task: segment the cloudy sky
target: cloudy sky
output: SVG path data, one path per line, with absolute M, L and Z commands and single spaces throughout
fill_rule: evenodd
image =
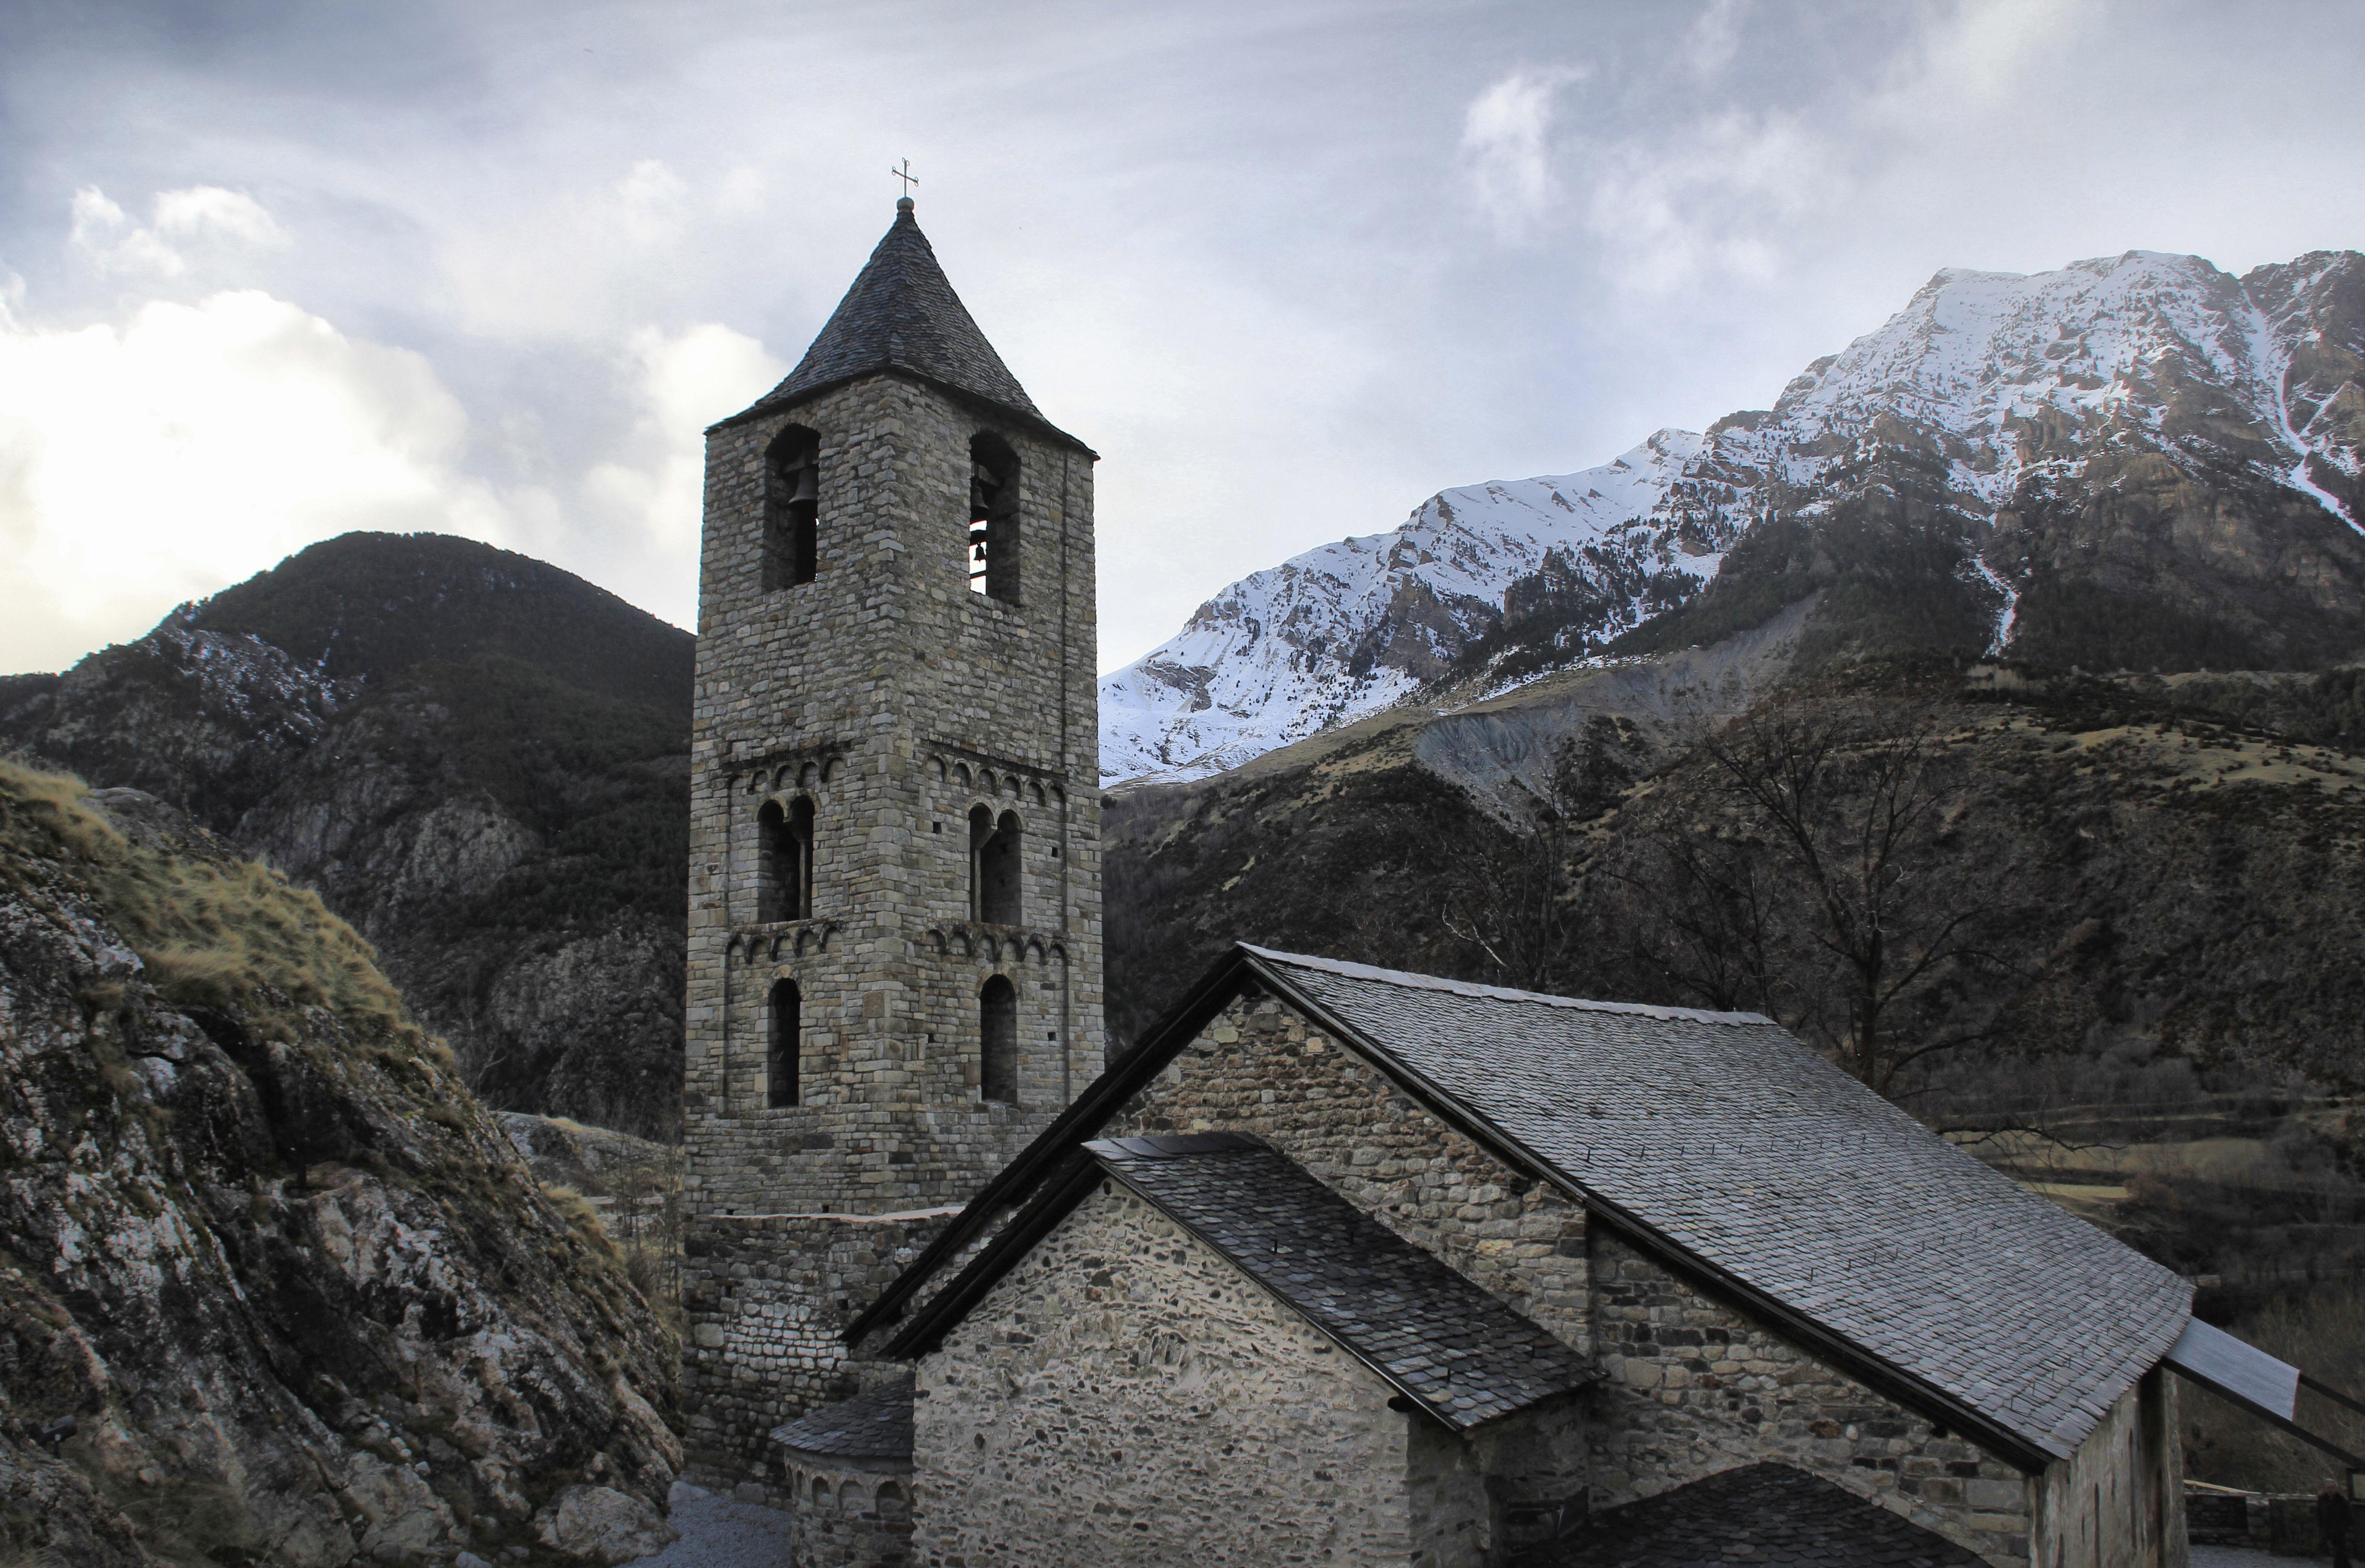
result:
M 1223 583 L 1320 542 L 1391 526 L 1439 487 L 1590 466 L 1651 432 L 1767 403 L 1805 363 L 1876 326 L 1941 265 L 2031 271 L 2133 248 L 2196 252 L 2232 270 L 2365 240 L 2365 11 L 2355 5 L 2061 0 L 1139 4 L 535 4 L 523 0 L 69 6 L 0 0 L 0 671 L 57 668 L 316 540 L 354 528 L 454 531 L 558 562 L 679 625 L 693 622 L 701 431 L 786 374 L 892 217 L 892 161 L 913 160 L 924 226 L 972 311 L 1047 414 L 1101 451 L 1102 656 L 1112 668 L 1156 644 Z

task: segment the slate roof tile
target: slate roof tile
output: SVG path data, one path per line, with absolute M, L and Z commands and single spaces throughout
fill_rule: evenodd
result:
M 1599 1377 L 1586 1359 L 1440 1260 L 1365 1215 L 1284 1155 L 1247 1134 L 1099 1140 L 1084 1145 L 1106 1171 L 1173 1219 L 1449 1425 L 1464 1428 L 1586 1385 Z
M 1833 1067 L 1763 1016 L 1578 1002 L 1249 947 L 1281 980 L 1361 1039 L 1515 1141 L 1576 1187 L 1694 1255 L 2058 1457 L 2074 1450 L 2124 1390 L 2165 1355 L 2190 1316 L 2190 1282 L 1981 1164 Z
M 1818 1476 L 1769 1462 L 1726 1470 L 1654 1496 L 1594 1515 L 1567 1538 L 1514 1559 L 1514 1568 L 1699 1568 L 1705 1564 L 1746 1563 L 1754 1568 L 1795 1568 L 1844 1563 L 1852 1568 L 1977 1568 L 1984 1560 L 1945 1538 Z
M 1043 417 L 977 325 L 951 286 L 909 207 L 899 206 L 897 218 L 793 372 L 746 413 L 785 405 L 864 374 L 902 369 L 1040 422 Z
M 911 1462 L 913 1445 L 914 1378 L 908 1373 L 847 1401 L 821 1408 L 773 1430 L 772 1440 L 804 1454 L 835 1459 Z

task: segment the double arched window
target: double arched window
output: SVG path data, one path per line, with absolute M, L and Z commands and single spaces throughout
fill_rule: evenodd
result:
M 801 1103 L 801 992 L 794 982 L 783 979 L 772 986 L 768 1007 L 767 1103 L 771 1108 L 793 1107 Z
M 971 476 L 967 538 L 969 579 L 971 589 L 1004 602 L 1017 603 L 1020 592 L 1019 458 L 1004 440 L 990 433 L 979 433 L 970 442 Z
M 764 517 L 763 586 L 769 590 L 812 582 L 818 571 L 818 520 L 819 437 L 814 431 L 794 425 L 784 428 L 767 449 L 764 472 Z
M 814 808 L 811 798 L 800 796 L 785 810 L 779 801 L 767 801 L 758 813 L 757 919 L 760 922 L 808 919 L 812 916 Z
M 982 923 L 1013 925 L 1023 924 L 1022 875 L 1022 825 L 1015 812 L 1004 812 L 997 822 L 989 807 L 979 803 L 970 813 L 970 918 Z
M 1016 990 L 1009 979 L 996 974 L 986 980 L 980 993 L 981 1036 L 980 1095 L 983 1101 L 1014 1103 L 1017 1098 L 1018 1020 Z

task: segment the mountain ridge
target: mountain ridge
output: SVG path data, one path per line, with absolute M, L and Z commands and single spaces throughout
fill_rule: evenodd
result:
M 320 543 L 219 595 L 179 608 L 147 636 L 97 652 L 62 675 L 0 681 L 0 741 L 100 784 L 153 794 L 321 895 L 364 935 L 429 1027 L 452 1040 L 475 1090 L 502 1108 L 565 1114 L 656 1137 L 669 1132 L 678 1072 L 692 638 L 554 566 L 451 536 L 353 533 Z
M 2169 601 L 2199 623 L 2226 623 L 2250 663 L 2300 666 L 2365 650 L 2365 255 L 2323 251 L 2233 277 L 2199 257 L 2131 252 L 2029 275 L 1945 268 L 1884 324 L 1791 378 L 1770 409 L 1737 411 L 1700 433 L 1664 430 L 1610 463 L 1572 474 L 1441 490 L 1395 530 L 1318 547 L 1236 582 L 1205 603 L 1173 639 L 1103 680 L 1104 782 L 1200 778 L 1319 729 L 1373 713 L 1522 645 L 1531 666 L 1564 665 L 1591 652 L 1669 646 L 1682 611 L 1728 578 L 1743 543 L 1772 522 L 1803 525 L 1802 544 L 1769 568 L 1800 590 L 1763 607 L 1759 620 L 1838 575 L 1814 569 L 1821 531 L 1869 526 L 1878 550 L 1914 549 L 1901 530 L 1923 530 L 1922 575 L 1957 648 L 1976 618 L 1988 628 L 1971 653 L 2016 646 L 2023 596 L 2058 588 Z M 2166 513 L 2234 495 L 2260 533 L 2241 549 L 2277 555 L 2258 576 L 2297 583 L 2261 604 L 2219 602 L 2184 580 L 2146 586 L 2127 560 L 2081 566 L 2095 529 L 2077 525 L 2079 508 L 2127 484 L 2151 490 Z M 2171 536 L 2155 554 L 2171 563 L 2206 545 Z M 1819 615 L 1844 622 L 1853 612 L 1846 593 L 1830 595 Z M 1744 591 L 1772 599 L 1764 571 Z M 2278 643 L 2298 618 L 2301 646 Z M 2056 637 L 2072 656 L 2095 650 Z

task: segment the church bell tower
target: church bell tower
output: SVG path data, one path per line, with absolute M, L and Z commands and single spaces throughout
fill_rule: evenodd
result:
M 708 431 L 694 722 L 684 1116 L 692 1226 L 757 1216 L 891 1215 L 962 1204 L 1102 1070 L 1104 1057 L 1092 450 L 1045 420 L 954 294 L 905 197 L 890 230 L 792 375 L 762 399 Z

